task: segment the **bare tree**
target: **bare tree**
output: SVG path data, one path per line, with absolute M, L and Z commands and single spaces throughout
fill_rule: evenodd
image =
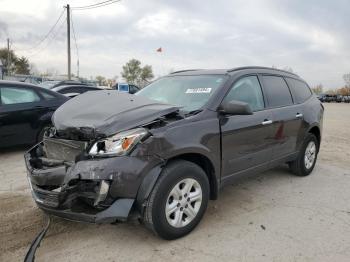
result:
M 321 84 L 316 85 L 315 87 L 311 88 L 315 94 L 319 94 L 323 93 L 323 85 Z
M 348 74 L 344 74 L 343 77 L 344 80 L 347 87 L 350 87 L 350 73 L 346 73 Z

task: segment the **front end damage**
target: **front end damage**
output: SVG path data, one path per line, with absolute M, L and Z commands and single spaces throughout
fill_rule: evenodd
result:
M 91 157 L 86 153 L 90 145 L 89 141 L 78 141 L 46 136 L 43 141 L 29 150 L 25 155 L 29 183 L 31 188 L 33 197 L 37 205 L 46 212 L 67 219 L 95 223 L 109 223 L 126 220 L 134 204 L 139 188 L 144 176 L 155 166 L 159 163 L 159 159 L 153 157 L 140 155 L 136 152 L 131 156 L 123 156 L 107 158 L 97 158 Z
M 132 207 L 139 209 L 156 180 L 161 170 L 160 166 L 165 163 L 157 154 L 165 142 L 160 138 L 154 139 L 150 130 L 165 126 L 169 123 L 183 118 L 178 115 L 179 107 L 161 103 L 141 97 L 110 91 L 99 91 L 97 92 L 88 92 L 68 101 L 56 110 L 52 118 L 54 127 L 46 135 L 43 141 L 29 150 L 25 155 L 28 177 L 34 199 L 39 207 L 49 213 L 69 219 L 89 222 L 106 223 L 127 219 Z M 104 103 L 95 103 L 102 100 Z

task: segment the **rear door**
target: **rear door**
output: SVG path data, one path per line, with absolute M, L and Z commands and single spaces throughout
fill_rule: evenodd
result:
M 298 134 L 300 130 L 303 116 L 302 108 L 299 104 L 294 104 L 291 93 L 284 78 L 280 76 L 272 75 L 262 75 L 261 77 L 263 85 L 263 89 L 267 99 L 267 103 L 273 114 L 272 133 L 271 141 L 273 144 L 272 160 L 276 160 L 281 159 L 295 152 L 297 143 Z
M 222 102 L 234 100 L 242 101 L 248 103 L 253 111 L 253 115 L 245 115 L 221 116 L 220 121 L 222 140 L 222 177 L 224 181 L 239 174 L 259 166 L 268 165 L 270 160 L 272 151 L 270 142 L 271 132 L 272 114 L 270 110 L 266 110 L 263 93 L 257 75 L 244 76 L 234 83 L 230 90 Z
M 309 99 L 312 95 L 312 92 L 308 85 L 304 82 L 300 80 L 292 78 L 286 77 L 285 78 L 285 79 L 288 85 L 292 95 L 295 106 L 294 108 L 297 109 L 296 116 L 300 122 L 300 126 L 299 131 L 297 135 L 296 145 L 296 149 L 297 151 L 303 142 L 305 135 L 305 133 L 309 124 L 305 120 L 305 116 L 307 112 L 304 112 L 305 108 L 305 104 Z
M 0 88 L 1 107 L 0 105 L 0 146 L 3 147 L 18 144 L 33 143 L 35 142 L 38 129 L 37 121 L 42 112 L 43 108 L 41 104 L 42 100 L 38 93 L 30 87 L 26 87 L 10 85 L 6 86 L 2 85 Z

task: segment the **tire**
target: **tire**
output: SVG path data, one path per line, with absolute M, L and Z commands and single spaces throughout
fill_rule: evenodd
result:
M 166 165 L 161 174 L 154 188 L 151 193 L 146 205 L 143 218 L 144 224 L 157 235 L 166 240 L 170 240 L 182 237 L 189 233 L 198 225 L 206 210 L 209 198 L 209 182 L 206 174 L 201 167 L 191 162 L 183 160 L 176 160 Z M 199 198 L 193 202 L 189 200 L 192 194 L 192 199 Z M 168 210 L 175 209 L 173 213 Z M 166 216 L 166 208 L 169 212 Z M 201 201 L 199 197 L 201 191 Z M 187 214 L 193 214 L 188 217 Z M 186 190 L 188 186 L 190 190 Z M 192 182 L 194 183 L 190 188 Z
M 298 176 L 308 176 L 313 170 L 317 160 L 317 157 L 319 149 L 319 142 L 315 135 L 308 133 L 304 140 L 304 141 L 298 156 L 297 159 L 289 163 L 289 166 L 292 173 Z M 310 155 L 310 151 L 308 151 L 309 155 L 309 157 L 307 157 L 307 150 L 312 149 L 307 147 L 311 146 L 311 148 L 313 144 L 314 146 L 314 153 Z M 313 158 L 312 164 L 311 162 L 310 158 Z

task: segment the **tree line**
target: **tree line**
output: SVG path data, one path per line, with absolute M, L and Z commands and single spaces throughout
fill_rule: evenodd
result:
M 122 68 L 121 76 L 127 83 L 136 85 L 142 88 L 148 84 L 154 77 L 153 70 L 151 65 L 146 65 L 142 66 L 140 61 L 133 58 L 126 63 Z M 8 49 L 4 48 L 0 48 L 0 60 L 2 63 L 4 71 L 3 71 L 6 75 L 17 74 L 23 74 L 25 75 L 34 74 L 33 70 L 34 66 L 30 64 L 29 59 L 23 56 L 19 57 L 15 54 L 13 50 L 8 51 Z M 350 95 L 350 73 L 348 73 L 343 75 L 343 79 L 346 85 L 337 89 L 331 89 L 325 90 L 322 84 L 319 84 L 311 88 L 315 94 L 320 94 L 324 93 L 331 94 Z M 118 75 L 113 78 L 107 78 L 98 74 L 95 78 L 99 85 L 104 86 L 110 86 L 116 83 L 118 79 Z M 47 72 L 38 75 L 49 77 L 53 76 L 58 74 L 57 70 L 51 74 Z M 282 69 L 292 72 L 294 71 L 290 66 Z M 9 65 L 7 64 L 9 60 Z
M 130 59 L 122 68 L 121 76 L 127 83 L 136 85 L 140 87 L 143 87 L 149 83 L 154 77 L 153 70 L 151 65 L 146 65 L 142 66 L 140 61 L 136 59 Z M 38 73 L 39 72 L 33 72 L 34 66 L 32 66 L 27 58 L 23 56 L 18 57 L 13 50 L 9 50 L 6 48 L 0 48 L 0 60 L 3 66 L 3 73 L 6 75 L 21 74 L 26 75 Z M 101 86 L 110 86 L 116 82 L 118 78 L 116 75 L 112 80 L 98 74 L 95 79 Z M 58 74 L 57 70 L 52 69 L 50 73 L 48 69 L 46 73 L 39 73 L 40 76 L 50 77 Z
M 19 57 L 11 50 L 9 51 L 5 48 L 1 48 L 0 51 L 0 59 L 4 69 L 4 73 L 8 75 L 15 74 L 26 74 L 26 75 L 30 74 L 30 71 L 31 67 L 27 58 L 23 56 Z
M 346 96 L 350 95 L 350 73 L 348 73 L 343 75 L 343 79 L 345 83 L 345 85 L 339 88 L 325 90 L 322 84 L 319 84 L 311 88 L 315 94 L 322 94 L 324 93 L 329 94 L 333 94 L 333 95 L 337 94 L 341 95 Z

